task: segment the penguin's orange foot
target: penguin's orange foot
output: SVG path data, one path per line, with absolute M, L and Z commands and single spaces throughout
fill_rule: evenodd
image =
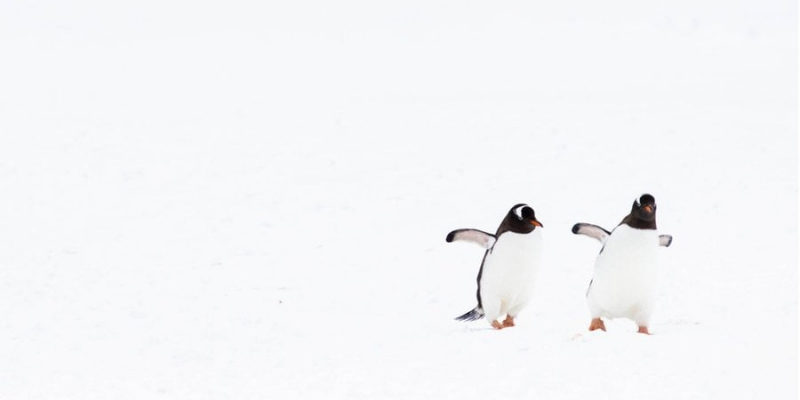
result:
M 590 323 L 589 331 L 599 330 L 606 331 L 606 328 L 603 321 L 599 318 L 595 318 L 591 320 L 591 325 Z
M 509 316 L 507 316 L 503 323 L 502 322 L 503 327 L 513 327 L 515 326 L 514 319 L 513 317 Z
M 496 329 L 499 330 L 504 328 L 504 325 L 496 320 L 494 320 L 493 322 L 492 320 L 491 326 Z
M 638 333 L 646 334 L 647 335 L 651 335 L 649 332 L 648 328 L 645 326 L 640 326 L 638 329 Z

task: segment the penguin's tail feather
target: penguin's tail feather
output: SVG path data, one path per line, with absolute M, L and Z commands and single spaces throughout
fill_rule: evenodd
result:
M 455 318 L 455 320 L 462 321 L 472 321 L 480 319 L 484 317 L 484 310 L 479 306 L 478 306 L 466 313 L 460 316 Z

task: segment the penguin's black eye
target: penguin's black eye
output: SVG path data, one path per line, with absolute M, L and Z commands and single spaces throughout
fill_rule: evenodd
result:
M 639 202 L 640 206 L 642 204 L 655 204 L 655 200 L 653 196 L 648 194 L 645 194 L 640 197 Z
M 528 207 L 524 207 L 522 210 L 522 211 L 521 215 L 523 219 L 529 219 L 534 218 L 534 212 L 532 208 Z

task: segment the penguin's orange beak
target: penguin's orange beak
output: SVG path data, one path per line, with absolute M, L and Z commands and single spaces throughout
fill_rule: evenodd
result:
M 531 223 L 532 225 L 540 227 L 544 227 L 543 226 L 540 222 L 536 220 L 532 220 Z
M 647 212 L 650 213 L 652 213 L 653 209 L 651 205 L 646 205 L 642 208 Z

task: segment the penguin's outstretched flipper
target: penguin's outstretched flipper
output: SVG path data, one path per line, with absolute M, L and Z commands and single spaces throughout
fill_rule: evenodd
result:
M 660 246 L 665 247 L 669 247 L 671 244 L 673 239 L 671 235 L 660 235 L 659 238 L 659 242 Z
M 479 306 L 460 316 L 455 318 L 455 320 L 462 321 L 472 321 L 480 319 L 484 317 L 484 312 L 480 306 Z
M 572 229 L 572 233 L 576 234 L 585 235 L 596 239 L 602 243 L 606 243 L 605 242 L 611 233 L 603 228 L 592 224 L 584 223 L 576 223 Z
M 447 235 L 446 240 L 447 242 L 460 241 L 465 241 L 477 244 L 478 245 L 485 249 L 491 249 L 497 239 L 494 235 L 475 229 L 459 229 L 451 232 Z

